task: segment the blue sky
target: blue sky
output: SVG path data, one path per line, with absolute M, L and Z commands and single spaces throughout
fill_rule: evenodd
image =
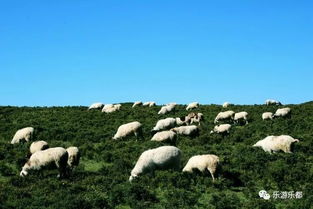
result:
M 66 1 L 28 1 L 0 0 L 0 105 L 35 106 L 88 105 L 94 102 L 113 103 L 139 100 L 146 101 L 153 100 L 160 104 L 169 102 L 186 103 L 197 101 L 205 104 L 229 102 L 241 104 L 258 104 L 269 98 L 277 99 L 285 103 L 299 103 L 313 100 L 313 1 L 232 1 L 161 1 L 84 1 L 80 0 Z

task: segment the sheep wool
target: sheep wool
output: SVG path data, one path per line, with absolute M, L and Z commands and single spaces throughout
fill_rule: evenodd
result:
M 141 127 L 142 129 L 142 124 L 140 122 L 136 121 L 121 125 L 118 129 L 116 133 L 113 138 L 113 139 L 117 140 L 118 139 L 123 138 L 131 134 L 133 134 L 137 137 L 141 137 L 142 133 Z
M 59 174 L 58 177 L 62 177 L 66 175 L 66 170 L 68 158 L 68 154 L 66 150 L 64 148 L 60 147 L 55 147 L 57 148 L 51 148 L 44 150 L 35 152 L 35 153 L 31 155 L 30 159 L 27 161 L 23 167 L 21 173 L 20 171 L 20 176 L 24 177 L 24 176 L 28 175 L 28 172 L 32 170 L 39 170 L 46 166 L 54 163 L 59 170 Z
M 268 120 L 268 119 L 272 120 L 273 118 L 273 113 L 271 112 L 264 112 L 262 115 L 262 119 L 264 120 Z
M 151 107 L 156 105 L 156 103 L 151 101 L 149 102 L 147 102 L 143 103 L 143 106 L 147 106 Z
M 113 104 L 115 105 L 111 104 L 108 104 L 104 106 L 102 110 L 102 112 L 109 113 L 110 113 L 120 110 L 121 106 L 121 104 Z
M 268 136 L 262 140 L 258 141 L 257 143 L 252 146 L 257 147 L 261 147 L 265 152 L 269 152 L 270 153 L 280 151 L 280 150 L 286 153 L 291 153 L 291 144 L 295 142 L 299 142 L 299 140 L 292 137 L 288 135 L 281 135 L 279 136 Z
M 94 103 L 89 106 L 88 110 L 93 109 L 100 109 L 105 105 L 103 103 L 97 102 L 98 103 Z
M 162 119 L 158 121 L 154 128 L 153 127 L 152 131 L 159 131 L 171 128 L 175 126 L 176 124 L 176 119 L 174 118 L 165 118 L 167 119 Z
M 67 163 L 70 168 L 73 168 L 74 166 L 78 166 L 80 159 L 80 153 L 78 148 L 71 146 L 73 147 L 68 147 L 66 150 L 68 154 L 68 159 Z
M 222 106 L 224 108 L 226 108 L 230 106 L 232 104 L 228 102 L 224 102 Z
M 273 117 L 284 117 L 290 114 L 291 110 L 289 107 L 285 107 L 287 108 L 281 108 L 276 110 L 275 115 L 274 113 Z
M 134 103 L 132 107 L 133 108 L 137 106 L 143 105 L 142 104 L 142 102 L 141 101 L 138 101 L 134 102 Z
M 267 99 L 265 102 L 266 105 L 281 105 L 281 102 L 278 101 L 273 99 Z
M 248 120 L 247 116 L 248 118 L 248 113 L 246 112 L 237 112 L 239 113 L 235 113 L 234 117 L 234 121 L 238 123 L 240 120 L 246 122 L 244 123 L 248 124 Z
M 165 114 L 174 110 L 176 105 L 176 103 L 170 103 L 166 105 L 162 107 L 161 106 L 160 112 L 159 110 L 158 114 Z
M 218 123 L 220 120 L 233 119 L 235 114 L 235 112 L 230 110 L 228 111 L 226 111 L 218 113 L 218 114 L 215 119 L 214 122 L 214 123 Z
M 219 162 L 219 157 L 215 155 L 212 155 L 208 154 L 206 155 L 198 155 L 191 157 L 188 161 L 186 165 L 183 169 L 183 172 L 187 172 L 192 173 L 193 171 L 193 169 L 197 169 L 202 172 L 203 172 L 207 169 L 210 173 L 214 182 L 215 179 L 214 176 L 215 171 Z
M 231 128 L 231 125 L 229 124 L 223 124 L 219 125 L 216 125 L 212 131 L 209 133 L 229 133 Z
M 27 143 L 32 137 L 34 132 L 34 128 L 32 127 L 27 127 L 22 129 L 21 129 L 16 132 L 12 140 L 11 139 L 11 144 L 21 143 L 20 142 L 21 140 L 25 140 Z
M 30 147 L 30 153 L 33 154 L 38 151 L 44 150 L 49 148 L 49 146 L 47 142 L 45 141 L 36 141 L 32 143 Z
M 192 112 L 190 113 L 185 117 L 185 121 L 187 125 L 193 124 L 194 123 L 198 123 L 200 126 L 201 121 L 205 120 L 204 119 L 204 117 L 202 113 L 196 113 Z
M 140 156 L 135 166 L 131 172 L 129 179 L 130 182 L 135 178 L 139 176 L 140 175 L 147 173 L 152 172 L 157 169 L 173 169 L 178 170 L 179 168 L 181 155 L 181 151 L 176 147 L 172 146 L 162 146 L 157 148 L 148 150 L 143 152 Z
M 166 141 L 174 141 L 176 138 L 176 133 L 172 131 L 160 131 L 162 132 L 158 132 L 155 134 L 154 135 L 151 140 L 152 141 L 159 141 L 157 142 Z
M 185 119 L 185 117 L 180 117 L 182 118 L 177 117 L 176 120 L 176 125 L 180 126 L 186 124 Z
M 199 107 L 199 103 L 197 102 L 193 102 L 189 104 L 188 105 L 186 108 L 187 111 L 190 110 L 194 109 Z
M 178 134 L 188 136 L 194 136 L 199 134 L 199 130 L 197 126 L 193 125 L 189 125 L 191 126 L 183 126 L 172 128 L 171 130 Z

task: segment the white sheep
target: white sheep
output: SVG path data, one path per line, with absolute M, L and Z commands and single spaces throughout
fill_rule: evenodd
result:
M 174 127 L 176 124 L 176 119 L 174 118 L 165 118 L 167 119 L 162 119 L 157 122 L 155 126 L 152 130 L 152 131 L 156 132 L 154 131 L 159 131 L 168 129 Z
M 66 175 L 66 171 L 68 158 L 68 154 L 66 150 L 64 148 L 60 147 L 55 147 L 57 148 L 50 148 L 45 150 L 34 152 L 36 153 L 32 154 L 30 158 L 24 165 L 21 172 L 20 171 L 20 176 L 24 177 L 24 176 L 28 175 L 28 172 L 32 170 L 39 170 L 51 164 L 55 164 L 58 169 L 59 169 L 59 173 L 58 177 L 62 177 Z
M 104 104 L 99 102 L 95 103 L 94 103 L 89 106 L 88 110 L 95 109 L 99 109 L 103 108 Z
M 241 112 L 235 113 L 234 117 L 234 121 L 237 123 L 241 122 L 239 121 L 244 121 L 247 125 L 248 123 L 248 113 L 243 111 L 244 112 Z
M 291 111 L 292 110 L 288 107 L 284 108 L 281 108 L 276 110 L 275 115 L 274 113 L 273 118 L 276 117 L 284 117 L 289 115 Z
M 111 104 L 105 104 L 102 109 L 102 112 L 104 112 L 108 109 L 113 107 L 115 105 Z
M 252 146 L 256 147 L 260 147 L 266 152 L 272 153 L 272 151 L 275 152 L 280 151 L 280 150 L 286 153 L 291 153 L 291 144 L 295 142 L 299 142 L 299 140 L 292 137 L 288 135 L 282 135 L 278 136 L 268 136 L 262 140 L 258 141 L 257 143 Z
M 197 136 L 199 133 L 199 129 L 198 127 L 194 125 L 189 125 L 191 126 L 182 126 L 173 128 L 170 130 L 178 134 L 188 136 Z
M 187 111 L 190 110 L 194 109 L 199 107 L 199 103 L 197 102 L 193 102 L 189 104 L 188 105 L 186 108 Z
M 118 129 L 116 133 L 113 138 L 113 139 L 117 140 L 118 139 L 123 138 L 131 134 L 133 134 L 137 137 L 142 137 L 142 124 L 139 122 L 135 121 L 125 124 L 121 125 Z
M 34 128 L 32 127 L 27 127 L 25 128 L 19 129 L 15 134 L 12 140 L 11 139 L 11 144 L 21 143 L 20 142 L 21 140 L 25 140 L 27 142 L 31 139 L 34 133 Z
M 197 113 L 191 112 L 193 113 L 189 113 L 185 118 L 185 122 L 189 125 L 194 123 L 198 123 L 199 125 L 202 123 L 200 122 L 204 120 L 204 117 L 202 113 Z
M 148 102 L 143 103 L 143 106 L 147 106 L 151 107 L 156 105 L 156 103 L 152 101 Z
M 219 125 L 216 125 L 212 131 L 210 132 L 211 134 L 214 133 L 225 134 L 225 133 L 229 134 L 231 127 L 231 125 L 229 124 L 223 124 Z
M 265 102 L 266 105 L 282 105 L 281 102 L 280 102 L 276 100 L 271 99 L 267 99 Z
M 231 106 L 231 103 L 227 102 L 224 102 L 222 106 L 223 108 L 227 108 L 227 107 Z
M 132 170 L 129 179 L 130 182 L 135 178 L 139 176 L 140 175 L 147 173 L 152 173 L 157 169 L 173 169 L 178 170 L 180 165 L 181 152 L 177 147 L 171 146 L 162 146 L 157 148 L 148 150 L 143 152 L 139 158 L 135 166 Z
M 176 140 L 176 133 L 170 130 L 171 131 L 163 131 L 155 133 L 151 140 L 152 141 L 159 141 L 157 142 L 166 141 L 170 141 L 172 142 Z
M 210 173 L 214 182 L 215 179 L 214 176 L 215 171 L 219 162 L 219 157 L 215 155 L 206 154 L 208 155 L 206 155 L 198 155 L 191 157 L 188 161 L 186 165 L 183 169 L 183 172 L 187 172 L 192 173 L 193 171 L 193 169 L 197 169 L 202 172 L 206 171 L 207 169 Z
M 42 141 L 43 140 L 39 141 L 36 141 L 31 144 L 30 149 L 30 153 L 33 154 L 38 151 L 48 149 L 49 147 L 48 143 L 46 141 Z
M 65 150 L 68 152 L 68 159 L 67 163 L 68 165 L 71 169 L 75 166 L 78 166 L 80 159 L 80 152 L 78 148 L 73 146 L 69 147 Z
M 165 114 L 174 110 L 176 105 L 176 103 L 172 103 L 168 104 L 164 106 L 163 105 L 158 113 L 159 114 Z
M 181 125 L 185 125 L 186 124 L 185 119 L 185 117 L 181 117 L 181 118 L 178 117 L 174 119 L 176 119 L 176 125 L 181 126 Z
M 268 119 L 272 120 L 273 118 L 273 113 L 271 112 L 264 112 L 262 115 L 262 119 L 264 120 L 268 120 Z
M 141 101 L 138 101 L 134 102 L 134 103 L 132 107 L 133 108 L 137 106 L 141 106 L 143 103 Z
M 120 110 L 120 109 L 122 105 L 120 104 L 114 104 L 114 108 L 115 106 L 116 110 Z
M 102 112 L 109 113 L 110 113 L 120 110 L 121 106 L 121 104 L 113 104 L 115 105 L 111 104 L 107 104 L 103 107 Z
M 215 119 L 214 122 L 215 123 L 217 123 L 221 120 L 228 120 L 226 119 L 231 120 L 235 119 L 234 118 L 235 112 L 230 110 L 228 111 L 226 111 L 218 113 L 218 114 Z

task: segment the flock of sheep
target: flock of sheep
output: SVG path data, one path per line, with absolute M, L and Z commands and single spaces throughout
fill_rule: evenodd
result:
M 36 141 L 31 144 L 29 149 L 31 155 L 28 161 L 24 165 L 19 175 L 23 177 L 27 175 L 29 171 L 34 170 L 38 170 L 51 164 L 55 164 L 59 171 L 58 177 L 64 177 L 68 175 L 73 170 L 74 166 L 78 166 L 80 158 L 80 153 L 78 148 L 73 146 L 67 148 L 67 149 L 60 147 L 49 148 L 48 142 L 40 140 L 42 141 Z M 34 133 L 34 127 L 27 127 L 21 129 L 16 132 L 12 140 L 11 139 L 11 144 L 16 144 L 22 142 L 24 139 L 27 143 L 33 137 Z
M 61 147 L 49 148 L 48 143 L 44 141 L 38 141 L 31 144 L 30 149 L 31 157 L 23 167 L 20 173 L 21 177 L 27 175 L 29 170 L 38 170 L 49 164 L 54 163 L 59 170 L 59 177 L 66 176 L 79 162 L 80 155 L 77 147 L 70 147 L 66 149 Z M 174 146 L 162 146 L 157 148 L 144 151 L 140 156 L 135 166 L 131 172 L 129 179 L 131 181 L 140 175 L 147 173 L 152 173 L 158 169 L 172 169 L 179 170 L 180 162 L 182 151 Z M 168 118 L 162 119 L 158 121 L 151 131 L 153 134 L 151 141 L 166 142 L 175 142 L 177 135 L 181 135 L 193 137 L 199 135 L 199 127 L 204 118 L 203 114 L 191 112 L 186 117 Z M 210 133 L 225 134 L 229 134 L 232 126 L 230 123 L 242 123 L 248 124 L 248 113 L 244 111 L 236 113 L 234 111 L 228 110 L 223 112 L 218 113 L 214 120 L 215 126 Z M 214 174 L 219 162 L 219 157 L 211 154 L 197 155 L 190 158 L 182 171 L 185 172 L 191 172 L 196 169 L 202 172 L 209 171 L 214 182 Z M 291 153 L 290 148 L 292 143 L 300 141 L 288 135 L 282 135 L 278 136 L 268 136 L 252 146 L 256 147 L 260 147 L 267 152 L 273 152 L 282 151 L 287 153 Z M 119 140 L 131 135 L 134 135 L 139 138 L 143 137 L 142 129 L 142 125 L 139 121 L 134 121 L 120 126 L 113 137 L 114 140 Z M 22 140 L 29 141 L 34 133 L 34 128 L 28 127 L 23 129 L 18 130 L 11 141 L 12 144 L 18 143 Z M 122 104 L 110 104 L 94 103 L 87 109 L 102 109 L 102 112 L 111 113 L 120 110 Z M 277 109 L 276 113 L 266 112 L 261 115 L 263 120 L 273 119 L 276 117 L 285 117 L 290 115 L 291 109 L 287 107 Z M 162 106 L 158 114 L 165 114 L 175 109 L 176 103 L 172 103 Z M 147 102 L 143 103 L 137 100 L 132 107 L 134 108 L 138 106 L 147 106 L 151 107 L 157 104 L 154 102 Z M 199 102 L 192 102 L 186 108 L 187 112 L 199 107 Z M 266 105 L 281 105 L 281 103 L 275 100 L 266 100 Z M 226 102 L 222 105 L 225 109 L 231 106 L 230 102 Z M 228 123 L 218 123 L 227 121 Z

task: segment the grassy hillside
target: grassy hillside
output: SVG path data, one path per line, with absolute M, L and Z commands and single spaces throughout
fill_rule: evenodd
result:
M 132 184 L 127 181 L 131 171 L 141 153 L 149 148 L 153 148 L 166 144 L 150 141 L 150 131 L 158 120 L 167 117 L 188 115 L 185 106 L 177 106 L 176 111 L 165 116 L 156 115 L 160 107 L 140 107 L 132 109 L 130 104 L 123 104 L 120 112 L 105 114 L 98 111 L 87 111 L 87 107 L 53 107 L 49 108 L 41 107 L 0 107 L 0 208 L 33 208 L 68 208 L 124 208 L 239 208 L 310 208 L 313 202 L 312 190 L 313 186 L 313 103 L 308 103 L 300 105 L 288 105 L 292 110 L 292 116 L 288 119 L 276 119 L 272 121 L 262 121 L 261 114 L 265 111 L 274 111 L 278 107 L 268 107 L 264 105 L 234 106 L 229 109 L 236 111 L 247 111 L 250 116 L 250 123 L 245 126 L 237 126 L 233 128 L 229 136 L 210 135 L 209 131 L 213 128 L 213 121 L 217 113 L 222 110 L 221 106 L 213 105 L 202 106 L 196 110 L 204 114 L 206 121 L 201 124 L 200 136 L 196 138 L 179 137 L 176 146 L 183 151 L 182 168 L 191 156 L 198 154 L 217 154 L 221 160 L 221 166 L 217 174 L 217 180 L 213 183 L 209 173 L 184 174 L 180 172 L 170 171 L 157 171 L 154 176 L 144 175 L 137 179 Z M 46 140 L 51 147 L 58 146 L 66 147 L 71 145 L 78 146 L 82 153 L 81 163 L 70 178 L 60 180 L 56 178 L 57 170 L 47 169 L 42 172 L 33 173 L 24 178 L 19 177 L 19 173 L 25 161 L 30 143 L 26 143 L 14 145 L 9 144 L 16 130 L 28 126 L 34 126 L 37 130 L 34 140 Z M 293 155 L 280 152 L 272 155 L 252 146 L 255 142 L 269 135 L 279 135 L 288 134 L 302 141 L 294 146 Z M 112 141 L 112 137 L 120 125 L 135 120 L 140 121 L 144 126 L 144 141 L 138 140 L 134 137 L 118 141 Z M 274 191 L 302 191 L 303 195 L 302 199 L 279 199 L 263 200 L 259 198 L 258 192 L 263 189 L 267 190 L 271 195 Z

